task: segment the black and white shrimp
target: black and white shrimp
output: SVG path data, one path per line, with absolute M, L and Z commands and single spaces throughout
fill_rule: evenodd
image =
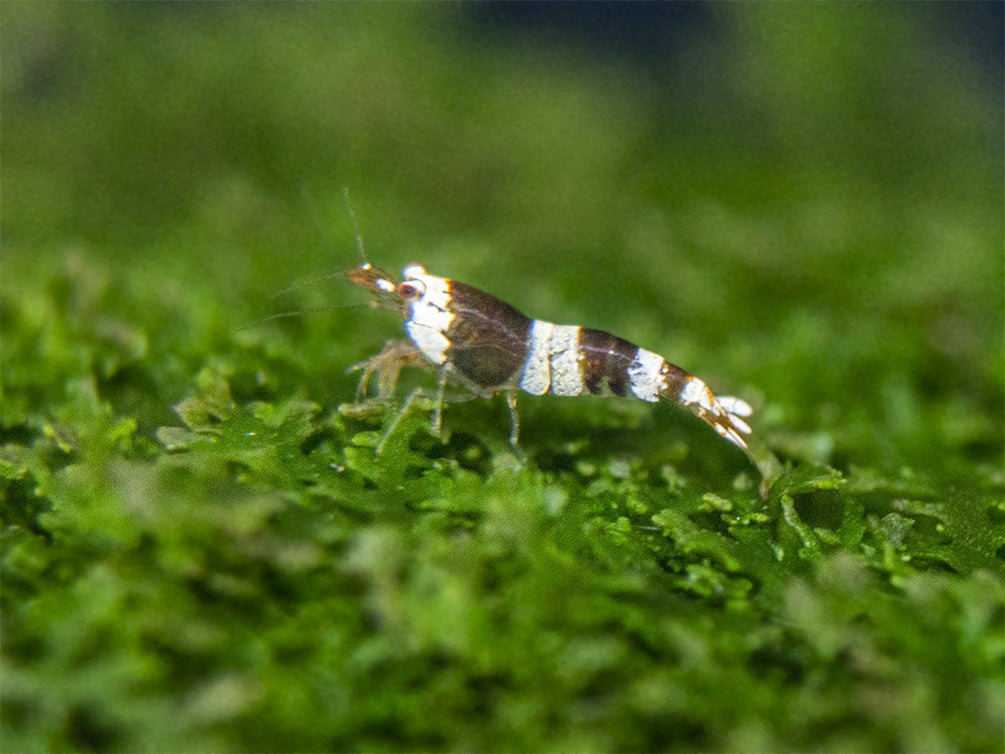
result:
M 740 448 L 757 464 L 746 443 L 752 429 L 745 420 L 753 411 L 748 403 L 739 398 L 714 395 L 703 381 L 659 355 L 605 331 L 530 319 L 515 307 L 471 285 L 430 274 L 419 264 L 406 265 L 400 281 L 365 261 L 344 276 L 375 296 L 375 304 L 397 311 L 404 320 L 408 341 L 390 342 L 381 353 L 355 366 L 363 371 L 362 390 L 370 376 L 376 372 L 383 386 L 392 388 L 402 366 L 422 365 L 439 373 L 433 425 L 438 435 L 445 385 L 459 385 L 477 397 L 505 394 L 511 413 L 510 443 L 517 449 L 519 421 L 515 403 L 518 389 L 534 395 L 578 396 L 587 394 L 626 397 L 652 402 L 666 400 L 686 408 L 710 425 L 719 435 Z M 414 393 L 399 416 L 409 409 Z

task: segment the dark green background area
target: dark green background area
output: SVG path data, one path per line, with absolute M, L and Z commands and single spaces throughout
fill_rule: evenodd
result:
M 0 3 L 1 315 L 2 750 L 998 751 L 1005 724 L 1005 438 L 1005 295 L 1001 6 L 997 4 L 76 4 Z M 500 296 L 534 317 L 615 331 L 755 405 L 754 431 L 787 465 L 766 500 L 745 457 L 683 411 L 628 401 L 521 396 L 523 466 L 507 449 L 508 415 L 502 399 L 447 405 L 444 443 L 430 435 L 428 411 L 410 412 L 377 457 L 372 448 L 395 411 L 351 409 L 357 375 L 345 371 L 404 333 L 395 315 L 365 308 L 366 294 L 335 278 L 272 296 L 287 285 L 359 263 L 342 188 L 348 187 L 371 261 L 393 271 L 412 261 Z M 398 394 L 434 378 L 407 373 Z M 306 315 L 243 326 L 290 309 Z

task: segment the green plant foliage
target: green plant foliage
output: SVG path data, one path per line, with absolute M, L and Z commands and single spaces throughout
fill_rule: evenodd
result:
M 374 4 L 0 4 L 3 119 L 0 476 L 1 745 L 4 751 L 998 751 L 1005 722 L 1005 399 L 1000 75 L 959 37 L 974 6 L 771 4 L 693 6 L 656 46 L 595 47 L 569 26 L 504 24 L 481 6 Z M 511 450 L 503 400 L 448 402 L 440 438 L 431 432 L 431 400 L 398 415 L 404 396 L 436 378 L 408 368 L 393 394 L 356 398 L 352 368 L 404 332 L 393 314 L 367 308 L 362 293 L 338 279 L 295 288 L 274 301 L 268 291 L 357 264 L 342 187 L 349 184 L 372 261 L 393 270 L 412 260 L 501 296 L 535 317 L 607 329 L 647 346 L 755 405 L 754 433 L 783 463 L 766 496 L 748 459 L 683 410 L 628 401 L 520 396 L 522 461 Z M 289 309 L 306 313 L 245 326 Z

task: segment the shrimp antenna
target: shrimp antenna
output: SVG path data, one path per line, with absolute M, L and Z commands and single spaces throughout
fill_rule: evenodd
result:
M 323 307 L 304 310 L 294 310 L 275 314 L 249 322 L 239 327 L 235 328 L 235 331 L 241 331 L 257 327 L 275 320 L 292 317 L 307 316 L 313 316 L 342 310 L 369 307 L 370 303 L 363 303 L 359 304 L 351 304 L 336 306 Z
M 345 186 L 343 190 L 343 195 L 353 228 L 357 249 L 363 262 L 368 261 L 356 214 L 350 199 L 349 187 Z M 292 291 L 312 285 L 322 281 L 337 278 L 346 278 L 346 272 L 334 272 L 310 278 L 287 286 L 271 294 L 269 298 L 274 299 Z M 306 196 L 308 206 L 310 207 L 317 223 L 321 226 L 316 204 L 310 196 Z M 282 314 L 275 316 L 286 316 Z
M 343 187 L 343 195 L 353 228 L 356 243 L 358 251 L 363 262 L 368 262 L 366 253 L 357 217 L 350 198 L 350 191 L 348 186 Z
M 274 299 L 289 292 L 315 284 L 322 281 L 337 278 L 345 278 L 347 273 L 341 272 L 333 272 L 304 280 L 290 285 L 269 295 L 269 299 Z

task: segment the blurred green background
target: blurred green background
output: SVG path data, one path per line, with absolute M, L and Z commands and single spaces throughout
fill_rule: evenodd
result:
M 353 267 L 358 260 L 342 188 L 348 186 L 371 261 L 395 272 L 410 261 L 493 293 L 534 317 L 605 329 L 646 346 L 704 378 L 716 392 L 743 395 L 758 407 L 754 428 L 797 472 L 827 467 L 851 481 L 851 489 L 796 499 L 816 525 L 885 519 L 904 498 L 957 508 L 980 533 L 946 557 L 916 553 L 918 574 L 932 568 L 962 593 L 988 596 L 969 626 L 946 628 L 965 655 L 1001 623 L 1003 396 L 1005 376 L 1002 6 L 996 3 L 768 4 L 0 3 L 2 127 L 2 423 L 5 452 L 5 749 L 716 749 L 990 749 L 1000 745 L 1000 711 L 970 681 L 1002 653 L 984 645 L 979 663 L 916 680 L 895 715 L 877 702 L 873 722 L 841 727 L 853 713 L 802 711 L 811 724 L 750 721 L 780 704 L 801 659 L 746 655 L 740 672 L 785 676 L 744 709 L 715 707 L 724 676 L 698 691 L 679 677 L 647 677 L 643 691 L 632 684 L 632 663 L 575 654 L 568 628 L 529 617 L 512 642 L 541 635 L 568 651 L 553 673 L 509 682 L 515 702 L 506 718 L 490 700 L 451 708 L 439 728 L 419 702 L 449 652 L 409 655 L 352 725 L 306 701 L 246 690 L 223 649 L 185 674 L 149 638 L 112 655 L 125 665 L 90 677 L 65 645 L 95 595 L 150 587 L 158 611 L 171 600 L 143 548 L 167 538 L 168 513 L 145 529 L 95 500 L 168 500 L 143 470 L 179 462 L 157 442 L 157 429 L 181 423 L 172 407 L 194 393 L 205 403 L 310 401 L 323 416 L 354 397 L 355 377 L 344 370 L 403 333 L 393 315 L 356 308 L 237 329 L 276 312 L 362 303 L 366 295 L 335 279 L 272 297 L 291 282 Z M 697 506 L 703 494 L 752 496 L 745 459 L 681 413 L 628 403 L 522 399 L 523 435 L 532 476 L 485 483 L 519 490 L 558 480 L 581 446 L 586 465 L 675 463 Z M 205 529 L 238 536 L 206 509 L 251 494 L 249 531 L 274 527 L 275 505 L 305 505 L 295 484 L 209 461 L 200 482 L 176 488 Z M 435 547 L 445 534 L 409 517 L 361 512 L 321 546 L 358 587 L 360 562 L 387 546 Z M 508 428 L 505 406 L 480 402 L 447 408 L 447 426 L 501 451 Z M 855 572 L 905 576 L 844 530 L 842 541 L 817 577 Z M 646 697 L 634 707 L 610 704 L 568 719 L 530 712 L 585 699 L 603 685 Z M 263 639 L 264 663 L 311 700 L 291 667 L 325 665 L 313 649 L 285 660 Z M 146 615 L 124 595 L 94 625 L 137 636 L 127 617 Z M 708 713 L 679 707 L 674 731 L 654 723 L 670 685 Z M 458 484 L 445 494 L 465 521 L 489 493 Z M 485 667 L 438 694 L 454 700 L 493 686 Z M 552 599 L 501 575 L 500 603 Z M 838 681 L 839 651 L 816 678 L 853 697 L 856 680 Z M 360 637 L 382 632 L 351 599 L 343 607 Z M 301 610 L 325 581 L 298 582 L 284 609 Z M 340 419 L 304 420 L 303 434 L 341 433 Z M 978 701 L 929 717 L 961 688 Z M 277 598 L 264 575 L 247 588 L 265 605 Z M 459 602 L 479 605 L 495 592 L 480 581 Z M 366 643 L 326 648 L 333 668 Z M 585 545 L 568 524 L 570 574 Z M 114 584 L 76 580 L 103 564 Z M 303 681 L 324 697 L 325 673 L 310 670 Z M 766 607 L 761 629 L 795 620 Z M 554 568 L 518 547 L 533 574 Z M 213 630 L 243 632 L 240 610 Z M 662 495 L 660 484 L 631 477 L 646 496 Z M 660 581 L 643 599 L 666 607 Z M 136 463 L 118 479 L 109 463 Z M 63 679 L 77 690 L 46 696 Z M 561 487 L 573 508 L 577 487 Z

